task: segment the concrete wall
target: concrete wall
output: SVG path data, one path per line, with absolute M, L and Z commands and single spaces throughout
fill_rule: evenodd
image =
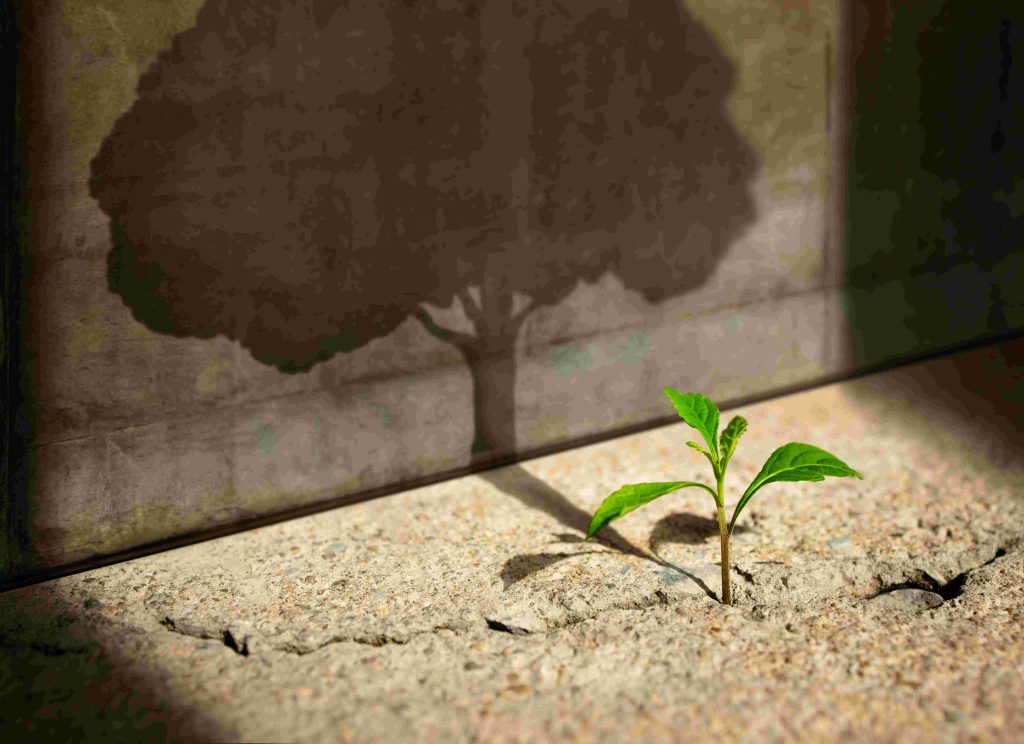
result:
M 1024 156 L 1019 135 L 1024 127 L 1024 7 L 1012 0 L 997 0 L 972 7 L 960 2 L 859 1 L 852 5 L 850 33 L 854 72 L 844 246 L 851 349 L 856 363 L 872 365 L 953 346 L 966 340 L 1019 331 L 1024 325 Z
M 846 147 L 866 124 L 862 114 L 848 138 L 843 71 L 878 29 L 866 6 L 819 0 L 757 3 L 691 0 L 507 3 L 436 0 L 414 4 L 291 0 L 40 0 L 21 10 L 20 79 L 24 171 L 11 370 L 16 413 L 4 573 L 15 577 L 352 498 L 665 419 L 664 386 L 702 392 L 723 403 L 805 385 L 926 346 L 912 331 L 878 351 L 849 325 L 885 308 L 870 298 L 875 279 L 849 284 L 843 258 L 860 266 L 864 237 L 842 220 L 844 208 L 859 216 L 874 187 L 853 179 L 846 199 Z M 993 329 L 986 316 L 941 336 L 943 344 L 975 338 Z M 878 289 L 882 299 L 915 281 L 900 266 Z

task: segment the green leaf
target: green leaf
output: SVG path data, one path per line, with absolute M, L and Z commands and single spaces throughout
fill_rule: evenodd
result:
M 672 402 L 681 418 L 690 426 L 698 431 L 702 436 L 707 444 L 710 451 L 713 463 L 717 462 L 718 440 L 719 410 L 714 402 L 702 395 L 694 393 L 682 394 L 672 388 L 665 388 L 664 392 Z
M 685 487 L 697 487 L 705 489 L 715 497 L 715 492 L 707 485 L 695 482 L 668 482 L 664 483 L 645 483 L 626 485 L 615 491 L 604 500 L 595 513 L 588 528 L 587 535 L 588 539 L 610 522 L 623 516 L 633 510 L 663 495 Z
M 739 515 L 754 494 L 764 486 L 774 482 L 821 481 L 827 476 L 843 477 L 854 476 L 863 480 L 862 475 L 828 452 L 808 444 L 794 442 L 779 447 L 770 456 L 759 473 L 750 484 L 738 502 L 730 523 L 730 533 Z
M 710 453 L 703 447 L 696 442 L 692 441 L 688 441 L 686 445 L 704 454 L 710 458 Z
M 721 437 L 721 449 L 722 471 L 724 472 L 740 438 L 747 428 L 748 422 L 742 416 L 735 416 L 723 431 Z
M 714 456 L 707 450 L 694 441 L 688 441 L 686 445 L 706 456 L 716 473 L 718 472 L 718 465 Z

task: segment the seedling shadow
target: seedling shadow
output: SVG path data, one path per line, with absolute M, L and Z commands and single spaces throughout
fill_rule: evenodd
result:
M 553 553 L 523 554 L 514 556 L 505 562 L 501 571 L 501 576 L 503 583 L 503 588 L 506 589 L 533 574 L 541 571 L 563 560 L 580 556 L 603 552 L 591 550 L 575 553 Z
M 690 513 L 675 513 L 667 516 L 658 521 L 652 531 L 649 541 L 649 545 L 651 552 L 656 554 L 662 545 L 669 544 L 701 545 L 707 541 L 720 539 L 718 520 Z M 733 534 L 745 534 L 751 530 L 739 524 L 733 529 Z
M 583 543 L 591 515 L 574 504 L 563 494 L 517 464 L 507 467 L 480 473 L 480 477 L 503 492 L 531 508 L 552 516 L 575 533 L 559 533 L 554 536 L 562 543 Z M 519 554 L 506 561 L 500 573 L 505 589 L 528 577 L 563 560 L 602 551 L 585 551 L 570 553 Z M 716 598 L 716 594 L 698 577 L 650 552 L 635 546 L 613 528 L 606 527 L 591 542 L 605 545 L 613 550 L 637 557 L 675 571 L 695 582 L 709 597 Z

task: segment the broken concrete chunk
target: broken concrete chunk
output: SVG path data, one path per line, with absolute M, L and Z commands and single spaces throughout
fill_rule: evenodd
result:
M 905 588 L 891 591 L 877 596 L 869 600 L 874 607 L 896 610 L 904 610 L 917 611 L 936 608 L 944 602 L 943 597 L 934 592 L 916 588 Z
M 840 537 L 827 540 L 827 544 L 830 549 L 837 551 L 846 549 L 851 547 L 852 543 L 849 537 Z

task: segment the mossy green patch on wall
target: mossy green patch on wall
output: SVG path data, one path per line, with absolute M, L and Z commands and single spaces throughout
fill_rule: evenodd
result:
M 460 460 L 443 453 L 422 453 L 417 455 L 414 462 L 417 474 L 427 474 L 452 470 L 465 464 Z
M 570 430 L 565 416 L 554 415 L 544 415 L 529 421 L 529 441 L 542 445 L 556 441 L 569 435 Z
M 98 353 L 102 351 L 104 342 L 104 333 L 106 328 L 101 314 L 96 309 L 89 309 L 84 316 L 74 321 L 70 343 L 68 351 L 74 364 L 82 364 L 87 355 Z
M 650 355 L 650 349 L 647 337 L 644 333 L 635 333 L 623 339 L 616 339 L 601 346 L 563 345 L 550 348 L 547 355 L 549 365 L 561 378 L 579 372 L 588 372 L 600 367 L 619 364 L 627 366 L 633 366 L 641 363 Z
M 44 35 L 49 59 L 33 62 L 44 66 L 49 79 L 44 93 L 47 116 L 45 126 L 51 130 L 50 143 L 62 149 L 49 153 L 50 159 L 59 154 L 59 158 L 49 164 L 52 179 L 71 182 L 85 181 L 89 164 L 114 122 L 133 103 L 138 77 L 160 52 L 169 48 L 174 35 L 187 29 L 194 21 L 203 0 L 62 0 L 56 3 L 42 4 L 32 12 L 35 33 Z
M 274 450 L 278 443 L 278 437 L 273 428 L 265 424 L 256 426 L 255 431 L 259 438 L 256 444 L 257 449 L 268 454 Z
M 217 355 L 210 362 L 199 374 L 196 379 L 195 387 L 200 394 L 210 396 L 222 391 L 230 381 L 231 374 L 233 367 L 231 359 Z
M 226 526 L 243 519 L 265 516 L 281 509 L 315 502 L 327 496 L 341 495 L 359 490 L 365 483 L 359 475 L 347 477 L 330 494 L 319 491 L 298 492 L 267 488 L 239 492 L 231 483 L 198 497 L 193 507 L 162 499 L 132 504 L 125 512 L 113 515 L 96 508 L 81 511 L 63 532 L 64 540 L 60 546 L 47 546 L 47 553 L 68 562 L 100 554 L 112 554 L 138 545 L 157 542 L 168 537 L 167 524 L 182 525 L 187 532 L 198 532 L 213 527 Z
M 639 333 L 630 336 L 625 340 L 613 342 L 609 347 L 608 356 L 613 362 L 618 362 L 630 366 L 638 364 L 648 357 L 650 350 L 646 335 Z
M 68 526 L 62 546 L 47 546 L 47 553 L 52 554 L 55 548 L 70 560 L 96 553 L 102 554 L 116 552 L 137 543 L 154 542 L 167 537 L 167 524 L 185 525 L 194 523 L 195 515 L 181 504 L 162 499 L 132 504 L 126 512 L 114 514 L 95 508 L 80 510 Z
M 593 367 L 594 361 L 592 352 L 585 347 L 574 345 L 565 345 L 552 348 L 548 353 L 549 364 L 559 376 L 566 376 L 578 371 L 587 371 Z
M 394 424 L 394 420 L 392 410 L 387 404 L 375 402 L 371 404 L 378 415 L 385 428 L 393 428 Z

